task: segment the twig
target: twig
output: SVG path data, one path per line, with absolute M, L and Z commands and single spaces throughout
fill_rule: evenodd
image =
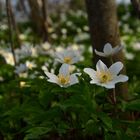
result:
M 18 27 L 16 23 L 14 14 L 12 10 L 11 3 L 9 1 L 9 9 L 11 20 L 12 26 L 13 24 L 14 31 L 16 35 L 18 46 L 21 47 L 21 41 L 19 37 L 19 33 L 20 35 Z
M 16 65 L 17 65 L 15 53 L 14 48 L 14 44 L 12 30 L 12 21 L 11 14 L 10 5 L 10 1 L 8 0 L 6 0 L 6 7 L 8 20 L 9 32 L 9 38 L 11 50 L 13 55 L 14 63 Z
M 45 28 L 44 35 L 44 39 L 45 41 L 49 41 L 48 34 L 48 28 L 47 15 L 47 0 L 42 0 L 42 12 L 44 25 L 44 30 Z

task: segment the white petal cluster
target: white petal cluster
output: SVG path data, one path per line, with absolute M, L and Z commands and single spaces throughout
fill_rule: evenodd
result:
M 76 77 L 81 75 L 78 73 L 73 73 L 74 69 L 75 71 L 75 66 L 72 64 L 74 64 L 81 60 L 81 54 L 76 45 L 72 47 L 70 46 L 66 49 L 56 49 L 56 53 L 54 49 L 52 49 L 54 55 L 56 56 L 54 57 L 56 61 L 61 63 L 62 64 L 57 75 L 54 74 L 54 72 L 48 72 L 48 71 L 45 65 L 42 68 L 47 77 L 47 81 L 58 85 L 61 87 L 68 87 L 75 84 L 79 83 L 78 77 Z M 115 84 L 120 82 L 124 82 L 128 80 L 128 77 L 125 75 L 119 74 L 123 67 L 123 65 L 121 62 L 117 62 L 113 64 L 108 68 L 101 60 L 99 60 L 96 65 L 96 72 L 94 69 L 90 68 L 85 68 L 84 71 L 86 73 L 90 76 L 91 80 L 90 83 L 105 87 L 106 88 L 110 89 L 115 88 Z M 20 49 L 16 49 L 15 52 L 16 56 L 18 56 L 17 62 L 19 60 L 28 56 L 35 56 L 34 54 L 39 54 L 40 51 L 35 47 L 34 48 L 29 46 L 30 45 L 23 45 Z M 95 53 L 100 56 L 105 57 L 109 57 L 119 52 L 119 51 L 123 48 L 118 46 L 114 48 L 112 48 L 111 44 L 108 43 L 104 45 L 103 52 L 96 51 L 95 49 Z M 36 68 L 36 64 L 33 62 L 26 60 L 25 64 L 21 63 L 17 66 L 16 65 L 15 70 L 14 72 L 20 76 L 20 75 L 26 73 L 28 76 L 28 69 Z M 42 44 L 41 48 L 43 52 L 43 54 L 48 54 L 49 50 L 51 49 L 50 44 L 46 42 L 47 43 Z M 10 62 L 13 62 L 9 58 L 3 50 L 0 50 L 0 54 L 4 54 L 1 56 L 6 56 Z M 11 50 L 9 53 L 11 54 Z M 33 50 L 35 50 L 35 53 L 34 52 Z
M 123 66 L 122 62 L 117 62 L 113 64 L 108 68 L 107 67 L 101 60 L 99 60 L 96 65 L 96 70 L 97 68 L 96 72 L 94 69 L 90 68 L 85 68 L 84 71 L 86 73 L 90 76 L 91 80 L 90 82 L 91 84 L 95 84 L 101 86 L 102 86 L 109 89 L 115 88 L 115 84 L 121 82 L 126 82 L 128 79 L 128 77 L 124 75 L 118 73 L 122 70 Z
M 103 57 L 109 57 L 114 55 L 120 51 L 123 47 L 121 46 L 117 46 L 113 48 L 112 49 L 112 45 L 109 43 L 107 43 L 104 45 L 103 52 L 97 51 L 95 48 L 95 53 L 100 56 Z
M 37 67 L 37 66 L 34 61 L 28 61 L 27 59 L 26 63 L 26 67 L 29 69 L 32 69 Z
M 23 44 L 22 44 L 21 48 L 17 49 L 15 49 L 15 51 L 16 59 L 19 60 L 23 58 L 30 57 L 32 54 L 32 47 L 29 45 L 31 44 L 25 43 Z
M 7 64 L 14 66 L 14 60 L 13 56 L 11 52 L 11 49 L 4 48 L 0 48 L 0 56 L 1 54 L 4 58 Z
M 70 74 L 69 66 L 70 67 L 68 64 L 64 64 L 60 67 L 59 72 L 59 74 L 57 75 L 54 74 L 49 72 L 45 71 L 45 73 L 48 78 L 47 82 L 48 81 L 52 83 L 54 83 L 60 86 L 61 87 L 67 87 L 78 83 L 79 82 L 77 76 L 78 75 L 80 74 L 78 73 L 76 73 Z
M 26 72 L 28 68 L 27 68 L 26 64 L 22 64 L 21 62 L 21 64 L 15 67 L 15 71 L 13 71 L 17 74 L 20 74 Z
M 71 48 L 69 48 L 67 49 L 56 53 L 56 61 L 57 61 L 63 64 L 63 63 L 70 64 L 74 64 L 78 62 L 79 60 L 80 62 L 80 55 L 78 51 Z

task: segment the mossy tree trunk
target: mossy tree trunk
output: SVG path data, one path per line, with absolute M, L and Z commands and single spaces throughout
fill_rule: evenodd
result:
M 109 66 L 111 65 L 111 63 L 110 59 L 104 58 L 98 56 L 94 53 L 94 49 L 97 49 L 98 51 L 102 51 L 105 44 L 108 43 L 112 43 L 110 44 L 114 47 L 118 45 L 120 45 L 120 38 L 118 25 L 117 16 L 117 10 L 115 0 L 85 0 L 86 4 L 87 11 L 88 15 L 89 24 L 91 37 L 91 41 L 93 49 L 94 57 L 92 61 L 96 63 L 100 58 L 103 61 Z M 123 83 L 125 84 L 120 84 L 120 86 L 118 86 L 116 91 L 118 95 L 123 95 L 123 96 L 127 101 L 127 95 L 128 91 L 127 87 L 127 83 Z M 114 62 L 118 61 L 122 61 L 124 64 L 124 59 L 123 52 L 121 51 L 114 57 L 113 58 Z M 122 73 L 125 73 L 125 67 L 122 71 Z

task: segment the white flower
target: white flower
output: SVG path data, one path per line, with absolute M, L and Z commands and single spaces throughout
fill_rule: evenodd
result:
M 102 86 L 109 89 L 114 88 L 115 88 L 115 84 L 119 82 L 125 82 L 129 79 L 128 78 L 127 76 L 123 75 L 122 74 L 118 75 L 121 70 L 123 67 L 123 66 L 122 62 L 117 62 L 113 64 L 108 68 L 107 67 L 101 60 L 99 60 L 96 65 L 96 67 L 97 71 L 96 71 L 91 68 L 86 68 L 85 67 L 84 72 L 88 74 L 92 80 L 89 82 L 92 84 L 94 84 Z
M 48 51 L 51 47 L 50 43 L 46 42 L 45 42 L 41 45 L 43 49 L 47 51 L 47 49 Z
M 28 57 L 32 55 L 32 46 L 31 48 L 30 44 L 26 43 L 24 44 L 22 44 L 21 48 L 15 49 L 16 60 L 19 61 L 21 59 Z
M 123 47 L 121 46 L 117 46 L 113 48 L 112 49 L 112 45 L 110 43 L 106 43 L 103 49 L 103 52 L 100 52 L 95 49 L 95 53 L 98 55 L 102 57 L 107 57 L 112 56 L 119 52 Z
M 48 71 L 48 68 L 46 67 L 49 67 L 49 64 L 45 62 L 43 66 L 40 68 L 44 71 Z
M 23 73 L 27 71 L 27 67 L 26 64 L 22 64 L 22 63 L 18 66 L 16 66 L 16 68 L 14 72 L 17 74 L 19 74 Z
M 47 42 L 45 42 L 40 45 L 36 45 L 37 53 L 40 55 L 48 55 L 54 53 L 53 51 L 53 47 L 50 46 L 52 45 Z
M 33 55 L 32 54 L 32 46 L 31 48 L 30 44 L 26 43 L 27 44 L 23 44 L 21 47 L 21 51 L 20 49 L 21 52 L 20 53 L 26 57 Z
M 0 29 L 3 31 L 8 29 L 8 26 L 5 24 L 0 24 Z
M 78 62 L 79 60 L 80 62 L 80 55 L 78 51 L 76 50 L 71 49 L 73 48 L 69 48 L 67 49 L 56 53 L 56 61 L 61 62 L 59 63 L 73 64 Z
M 24 34 L 19 34 L 19 39 L 23 41 L 28 37 Z
M 140 42 L 135 43 L 133 46 L 132 46 L 134 50 L 139 51 L 140 51 Z
M 4 79 L 1 75 L 0 77 L 0 82 L 3 82 L 4 80 Z
M 34 61 L 28 61 L 27 59 L 26 64 L 26 66 L 27 68 L 32 70 L 32 69 L 37 67 Z
M 14 62 L 13 53 L 12 55 L 11 49 L 7 48 L 9 49 L 5 48 L 0 48 L 0 56 L 1 54 L 4 58 L 7 64 L 14 66 Z
M 135 57 L 136 56 L 132 53 L 125 51 L 124 52 L 125 58 L 128 60 L 133 60 Z
M 58 84 L 60 87 L 66 87 L 79 83 L 77 76 L 78 74 L 79 76 L 79 73 L 75 73 L 71 74 L 70 75 L 69 66 L 68 64 L 64 64 L 60 67 L 59 72 L 59 73 L 60 74 L 56 75 L 52 73 L 50 73 L 46 71 L 43 72 L 48 76 L 46 77 L 50 78 L 46 81 L 50 81 L 49 82 Z

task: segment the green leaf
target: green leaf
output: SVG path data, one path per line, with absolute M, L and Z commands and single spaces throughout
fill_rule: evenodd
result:
M 138 100 L 134 100 L 126 104 L 126 109 L 131 110 L 140 111 L 140 99 L 136 99 Z
M 27 131 L 27 135 L 25 136 L 24 140 L 32 140 L 39 139 L 41 136 L 47 134 L 50 130 L 51 132 L 51 129 L 47 127 L 34 127 L 32 128 Z
M 39 100 L 41 104 L 45 107 L 46 107 L 50 104 L 48 103 L 52 103 L 51 102 L 54 97 L 54 94 L 53 94 L 50 92 L 45 91 L 47 92 L 44 91 L 41 91 L 39 95 Z
M 100 112 L 97 114 L 99 118 L 104 124 L 107 128 L 112 130 L 112 119 L 106 114 L 102 112 Z
M 57 130 L 59 134 L 65 134 L 66 132 L 69 128 L 69 126 L 64 122 L 59 122 L 58 127 L 57 125 Z
M 113 139 L 112 135 L 111 135 L 107 133 L 105 135 L 105 140 L 113 140 Z
M 92 119 L 88 120 L 85 126 L 85 133 L 89 135 L 95 134 L 99 134 L 100 130 L 100 127 L 98 123 L 94 120 L 90 120 Z

